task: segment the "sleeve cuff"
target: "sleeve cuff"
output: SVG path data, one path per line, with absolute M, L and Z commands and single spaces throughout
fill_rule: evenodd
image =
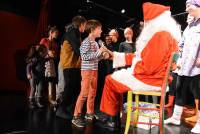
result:
M 125 53 L 113 52 L 113 68 L 115 68 L 122 67 L 126 65 L 125 57 Z

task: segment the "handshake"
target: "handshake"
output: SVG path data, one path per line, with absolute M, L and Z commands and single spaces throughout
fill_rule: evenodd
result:
M 100 47 L 101 56 L 102 54 L 103 59 L 108 59 L 112 60 L 113 58 L 113 52 L 109 50 L 103 45 Z

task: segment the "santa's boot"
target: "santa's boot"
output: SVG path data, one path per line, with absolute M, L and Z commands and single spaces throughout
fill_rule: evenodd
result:
M 175 105 L 174 107 L 174 111 L 172 117 L 169 118 L 164 121 L 164 124 L 171 124 L 176 125 L 180 125 L 181 116 L 183 111 L 183 107 L 181 106 Z
M 173 106 L 175 96 L 169 95 L 168 96 L 168 104 L 167 104 L 163 107 L 168 108 Z
M 191 131 L 192 133 L 196 133 L 199 134 L 200 132 L 200 111 L 198 111 L 197 117 L 198 115 L 197 121 L 194 127 L 193 127 Z
M 186 121 L 191 122 L 197 122 L 198 114 L 198 108 L 199 100 L 197 99 L 195 99 L 195 104 L 196 106 L 195 111 L 195 115 L 191 117 L 185 119 Z

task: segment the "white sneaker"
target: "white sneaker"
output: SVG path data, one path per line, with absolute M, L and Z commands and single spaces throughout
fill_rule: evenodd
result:
M 200 124 L 197 124 L 193 127 L 195 128 L 192 128 L 191 132 L 196 134 L 200 134 Z
M 171 124 L 176 125 L 180 125 L 180 120 L 177 120 L 172 117 L 169 118 L 165 120 L 164 119 L 164 124 Z

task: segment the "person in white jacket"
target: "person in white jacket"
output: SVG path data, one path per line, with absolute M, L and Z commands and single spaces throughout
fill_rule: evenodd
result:
M 184 38 L 182 38 L 183 45 L 181 58 L 179 58 L 177 65 L 177 66 L 181 66 L 178 72 L 178 79 L 176 92 L 176 96 L 174 110 L 172 117 L 171 117 L 166 120 L 165 119 L 165 124 L 169 124 L 180 125 L 181 116 L 183 111 L 183 106 L 185 105 L 187 97 L 187 92 L 188 90 L 194 95 L 196 106 L 199 110 L 200 108 L 198 102 L 200 98 L 200 0 L 187 0 L 186 3 L 186 10 L 189 14 L 189 15 L 194 17 L 194 19 L 187 27 L 184 32 Z M 191 131 L 191 132 L 196 133 L 200 133 L 200 111 L 196 112 L 198 113 L 196 117 L 189 118 L 192 119 L 192 120 L 196 118 L 197 123 Z M 180 65 L 178 65 L 179 62 Z

